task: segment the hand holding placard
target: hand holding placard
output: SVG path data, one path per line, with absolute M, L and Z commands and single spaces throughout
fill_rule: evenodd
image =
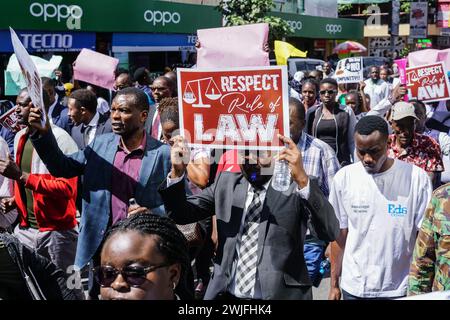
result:
M 37 130 L 41 135 L 45 135 L 48 131 L 50 129 L 50 125 L 47 117 L 44 119 L 46 119 L 45 123 L 42 123 L 42 121 L 43 113 L 41 109 L 37 107 L 34 107 L 30 109 L 30 113 L 28 119 L 29 126 L 33 129 Z
M 172 179 L 181 177 L 186 171 L 186 168 L 190 160 L 190 151 L 184 138 L 178 135 L 170 139 L 171 151 L 171 158 L 172 166 L 171 177 Z

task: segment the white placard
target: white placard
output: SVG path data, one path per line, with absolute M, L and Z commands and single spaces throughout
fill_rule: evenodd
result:
M 45 125 L 46 121 L 46 113 L 44 105 L 42 90 L 42 82 L 38 71 L 30 56 L 20 40 L 14 30 L 10 27 L 11 38 L 13 47 L 19 64 L 27 86 L 29 94 L 34 105 L 35 106 L 40 108 L 42 112 L 42 117 L 41 121 L 43 126 Z
M 363 61 L 361 57 L 352 57 L 343 59 L 338 62 L 335 73 L 335 78 L 339 84 L 352 83 L 358 83 L 364 80 L 363 73 Z

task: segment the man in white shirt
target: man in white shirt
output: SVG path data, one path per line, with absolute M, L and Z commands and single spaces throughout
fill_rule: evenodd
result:
M 335 73 L 330 62 L 325 62 L 322 67 L 323 75 L 323 79 L 328 78 L 334 78 Z
M 338 301 L 341 297 L 341 287 L 344 300 L 365 299 L 390 299 L 406 296 L 407 292 L 408 274 L 417 233 L 420 227 L 425 209 L 430 199 L 432 190 L 431 182 L 425 171 L 411 164 L 387 157 L 388 139 L 388 128 L 384 119 L 376 116 L 366 116 L 359 121 L 355 129 L 355 138 L 358 162 L 343 168 L 334 177 L 329 198 L 340 224 L 340 236 L 331 246 L 331 282 L 329 299 Z
M 383 100 L 388 98 L 390 93 L 390 89 L 388 84 L 384 81 L 380 79 L 380 72 L 379 67 L 373 65 L 370 69 L 370 78 L 364 81 L 366 85 L 364 89 L 364 93 L 368 94 L 370 97 L 370 107 L 371 109 L 381 102 Z
M 108 116 L 101 114 L 97 111 L 97 99 L 94 93 L 86 89 L 80 89 L 73 92 L 70 96 L 68 101 L 69 115 L 72 121 L 75 125 L 72 130 L 71 135 L 81 151 L 94 140 L 95 136 L 106 133 L 112 132 L 111 124 L 111 120 Z

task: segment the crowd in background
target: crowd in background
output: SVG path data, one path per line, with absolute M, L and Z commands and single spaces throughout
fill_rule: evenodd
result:
M 312 299 L 311 286 L 318 286 L 327 272 L 326 263 L 331 262 L 331 299 L 391 299 L 438 290 L 449 290 L 450 219 L 447 203 L 450 193 L 450 101 L 427 104 L 417 100 L 403 101 L 407 90 L 400 82 L 396 65 L 371 66 L 368 80 L 353 84 L 339 85 L 334 77 L 333 63 L 326 62 L 319 70 L 297 72 L 289 82 L 290 137 L 280 137 L 288 147 L 280 155 L 291 167 L 292 184 L 287 195 L 270 188 L 271 175 L 261 175 L 262 169 L 273 164 L 275 154 L 189 147 L 177 134 L 180 124 L 178 109 L 176 69 L 152 80 L 148 69 L 141 67 L 132 74 L 126 70 L 117 70 L 113 92 L 79 81 L 67 83 L 43 77 L 45 112 L 34 107 L 27 88 L 21 90 L 15 101 L 15 112 L 22 129 L 16 133 L 3 126 L 0 132 L 0 198 L 0 299 L 11 299 L 148 299 Z M 67 286 L 73 267 L 80 272 L 80 285 Z M 48 125 L 41 125 L 42 111 L 48 115 Z M 33 283 L 23 281 L 32 274 Z

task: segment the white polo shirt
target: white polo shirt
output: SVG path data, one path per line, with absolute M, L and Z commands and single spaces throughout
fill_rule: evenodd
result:
M 418 167 L 399 160 L 394 160 L 392 167 L 383 173 L 371 175 L 366 172 L 361 162 L 346 166 L 337 172 L 333 180 L 329 200 L 333 206 L 342 230 L 348 228 L 348 232 L 342 265 L 341 288 L 354 296 L 367 298 L 376 297 L 394 297 L 406 295 L 408 274 L 417 234 L 420 227 L 425 209 L 431 197 L 432 189 L 431 182 L 426 172 Z

